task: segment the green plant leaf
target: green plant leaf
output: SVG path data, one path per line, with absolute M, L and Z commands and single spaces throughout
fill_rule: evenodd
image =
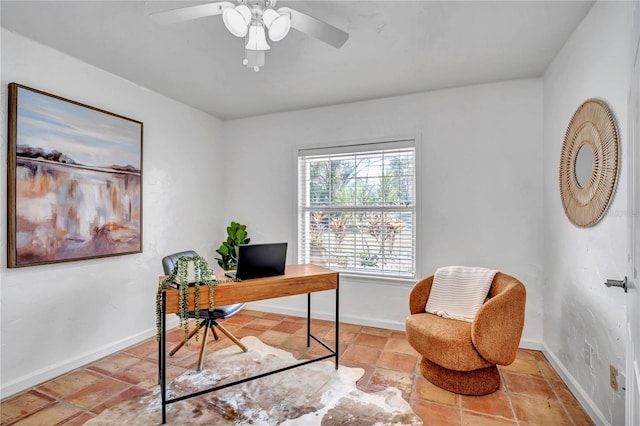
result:
M 230 224 L 226 227 L 227 235 L 226 241 L 223 241 L 220 246 L 216 251 L 222 257 L 216 259 L 221 267 L 226 270 L 236 269 L 237 265 L 238 250 L 238 246 L 242 244 L 246 244 L 250 241 L 246 230 L 247 226 L 231 220 Z
M 209 289 L 209 294 L 210 310 L 214 310 L 214 288 L 218 283 L 214 278 L 209 270 L 208 264 L 204 258 L 196 255 L 192 257 L 186 256 L 181 256 L 176 263 L 170 275 L 166 276 L 160 283 L 156 295 L 156 339 L 159 340 L 161 331 L 161 314 L 160 310 L 161 296 L 163 289 L 169 288 L 173 282 L 177 282 L 180 295 L 179 298 L 179 306 L 180 308 L 178 313 L 180 326 L 184 328 L 184 343 L 188 344 L 189 325 L 188 300 L 188 271 L 192 261 L 196 277 L 196 281 L 194 299 L 196 316 L 196 333 L 200 326 L 199 315 L 200 309 L 199 286 L 200 283 L 208 285 Z

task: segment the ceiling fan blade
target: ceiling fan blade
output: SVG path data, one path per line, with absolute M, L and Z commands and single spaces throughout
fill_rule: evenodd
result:
M 349 37 L 349 34 L 325 22 L 288 7 L 282 7 L 278 9 L 278 13 L 286 13 L 290 15 L 292 27 L 337 48 L 342 47 Z
M 223 1 L 187 7 L 152 13 L 150 16 L 153 20 L 159 24 L 166 25 L 210 16 L 219 15 L 227 8 L 231 7 L 235 7 L 235 4 L 227 1 Z

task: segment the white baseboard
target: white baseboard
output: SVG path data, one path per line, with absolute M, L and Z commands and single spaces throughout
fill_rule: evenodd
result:
M 405 327 L 404 321 L 400 322 L 384 320 L 379 320 L 368 317 L 363 317 L 355 315 L 348 315 L 340 314 L 340 322 L 373 327 L 382 328 L 393 330 L 404 331 Z M 248 306 L 252 309 L 259 311 L 302 317 L 306 317 L 307 313 L 306 309 L 300 309 L 284 308 L 280 306 L 274 306 L 267 303 L 253 302 Z M 314 310 L 311 318 L 331 321 L 335 321 L 335 312 L 331 311 L 320 311 Z
M 531 340 L 525 339 L 521 339 L 519 346 L 519 348 L 523 349 L 530 350 L 542 351 L 542 345 L 541 341 Z
M 354 315 L 346 315 L 342 314 L 340 317 L 340 322 L 400 331 L 405 331 L 405 323 L 403 322 L 380 320 Z M 280 306 L 274 306 L 267 303 L 253 302 L 249 304 L 250 309 L 261 311 L 287 315 L 306 317 L 307 313 L 305 309 L 300 309 L 284 308 Z M 539 341 L 523 339 L 518 346 L 523 349 L 542 351 L 542 343 Z M 313 318 L 331 321 L 335 321 L 335 312 L 316 311 L 311 313 Z
M 568 387 L 589 416 L 596 424 L 601 425 L 610 426 L 611 424 L 585 391 L 568 371 L 557 357 L 544 343 L 542 346 L 542 351 L 545 356 L 559 375 L 563 381 Z
M 3 399 L 90 363 L 140 342 L 155 335 L 155 327 L 140 332 L 121 340 L 84 353 L 75 357 L 33 372 L 7 383 L 0 384 L 0 398 Z M 405 327 L 404 322 L 400 322 L 374 319 L 355 315 L 341 315 L 340 322 L 400 331 L 404 331 Z M 305 309 L 295 309 L 254 302 L 249 304 L 249 308 L 261 311 L 295 316 L 306 317 L 307 313 Z M 520 344 L 521 349 L 542 350 L 557 370 L 562 370 L 562 367 L 556 367 L 557 359 L 548 353 L 538 341 L 522 340 Z M 316 311 L 311 314 L 313 318 L 331 321 L 335 321 L 335 312 Z M 178 318 L 167 318 L 167 330 L 178 325 Z M 595 409 L 599 415 L 595 416 L 589 411 L 589 415 L 593 418 L 603 418 L 601 413 Z M 584 406 L 589 406 L 593 402 L 584 403 L 579 397 L 580 403 Z M 561 375 L 564 381 L 565 376 Z
M 155 327 L 137 333 L 120 340 L 86 352 L 64 361 L 35 371 L 6 383 L 2 383 L 0 387 L 0 398 L 3 399 L 64 374 L 138 343 L 150 337 L 155 336 L 156 332 Z M 178 318 L 167 318 L 167 329 L 178 326 Z

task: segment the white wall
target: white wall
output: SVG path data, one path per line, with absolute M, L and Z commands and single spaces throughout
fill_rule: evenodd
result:
M 544 190 L 545 243 L 544 326 L 544 350 L 589 411 L 592 418 L 600 423 L 624 424 L 624 395 L 622 391 L 614 392 L 609 386 L 609 364 L 622 371 L 625 367 L 625 293 L 620 289 L 604 287 L 603 283 L 607 278 L 620 279 L 627 274 L 625 269 L 628 243 L 627 214 L 627 98 L 629 83 L 630 2 L 597 2 L 549 67 L 544 77 Z M 573 226 L 566 217 L 561 204 L 558 180 L 560 154 L 565 131 L 572 116 L 581 103 L 594 96 L 608 104 L 617 121 L 622 156 L 617 190 L 609 210 L 601 221 L 592 228 L 582 229 Z M 584 362 L 583 348 L 585 340 L 593 346 L 595 354 L 592 370 Z
M 1 391 L 3 397 L 62 373 L 155 334 L 155 293 L 158 277 L 162 273 L 161 258 L 166 254 L 192 248 L 214 263 L 214 247 L 225 231 L 220 227 L 219 210 L 215 207 L 222 193 L 220 162 L 221 122 L 216 118 L 183 105 L 96 68 L 2 29 L 1 37 L 2 139 L 0 150 L 3 168 L 0 186 L 0 242 L 2 246 L 1 291 Z M 100 259 L 15 269 L 6 269 L 6 225 L 7 103 L 7 86 L 8 82 L 15 82 L 142 121 L 144 125 L 143 156 L 143 253 Z
M 526 285 L 528 293 L 524 345 L 539 345 L 542 338 L 542 150 L 542 85 L 540 79 L 534 79 L 468 87 L 224 122 L 225 170 L 233 179 L 225 199 L 227 220 L 238 220 L 246 224 L 254 242 L 289 241 L 289 262 L 296 262 L 296 147 L 321 143 L 403 135 L 421 135 L 419 197 L 422 201 L 422 213 L 418 222 L 419 265 L 421 277 L 432 274 L 437 267 L 454 264 L 488 266 L 518 277 Z M 413 283 L 373 281 L 343 277 L 341 281 L 341 321 L 401 329 L 408 314 L 408 294 Z M 304 298 L 278 299 L 253 305 L 262 309 L 301 315 L 304 309 Z M 331 295 L 319 297 L 315 308 L 330 319 L 334 308 Z

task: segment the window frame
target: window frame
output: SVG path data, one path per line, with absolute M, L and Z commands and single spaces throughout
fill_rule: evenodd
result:
M 300 187 L 299 160 L 301 156 L 301 152 L 313 150 L 336 149 L 345 149 L 353 145 L 354 149 L 348 152 L 357 152 L 356 146 L 391 143 L 405 141 L 413 141 L 414 155 L 414 206 L 415 214 L 413 228 L 414 236 L 414 268 L 412 276 L 406 276 L 386 274 L 364 271 L 344 271 L 337 269 L 341 276 L 370 282 L 391 283 L 397 283 L 412 286 L 420 275 L 420 270 L 422 246 L 420 234 L 422 228 L 421 175 L 421 134 L 415 133 L 363 139 L 357 139 L 328 142 L 320 142 L 295 146 L 293 151 L 295 179 L 293 181 L 293 211 L 295 216 L 293 232 L 295 236 L 294 255 L 296 262 L 300 262 L 300 238 L 299 231 L 302 225 L 302 217 L 300 213 L 299 192 Z

